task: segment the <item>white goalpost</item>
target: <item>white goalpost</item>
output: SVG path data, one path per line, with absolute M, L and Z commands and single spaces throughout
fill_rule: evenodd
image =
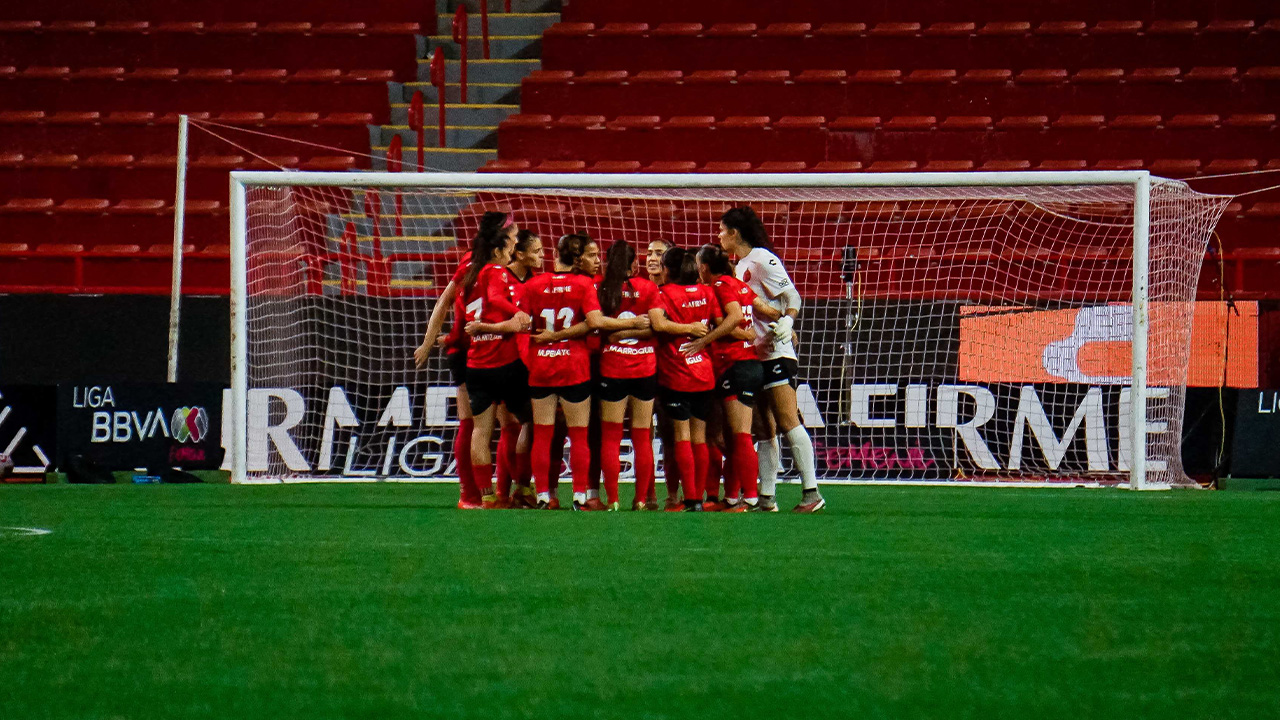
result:
M 688 248 L 715 242 L 720 215 L 731 206 L 755 208 L 806 303 L 797 325 L 801 371 L 797 392 L 803 421 L 813 435 L 823 482 L 1125 485 L 1138 490 L 1193 485 L 1182 470 L 1179 452 L 1196 285 L 1208 238 L 1228 201 L 1140 171 L 826 174 L 439 174 L 236 172 L 231 174 L 232 374 L 227 443 L 233 482 L 452 480 L 453 392 L 441 357 L 419 371 L 411 358 L 434 304 L 487 209 L 508 212 L 551 245 L 566 232 L 585 232 L 602 244 L 629 241 L 641 252 L 655 239 Z

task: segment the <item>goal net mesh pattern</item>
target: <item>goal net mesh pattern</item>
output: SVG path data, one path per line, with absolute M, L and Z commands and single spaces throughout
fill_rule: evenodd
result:
M 1132 185 L 922 187 L 590 189 L 367 188 L 286 185 L 247 188 L 246 292 L 237 302 L 247 320 L 248 413 L 247 426 L 248 479 L 445 479 L 453 475 L 452 440 L 456 414 L 442 352 L 420 371 L 412 360 L 433 306 L 488 209 L 512 212 L 516 224 L 539 233 L 549 253 L 562 233 L 585 232 L 601 243 L 632 242 L 642 254 L 654 239 L 690 249 L 716 241 L 721 214 L 732 206 L 750 205 L 761 218 L 805 303 L 797 324 L 800 411 L 817 449 L 817 470 L 824 481 L 972 481 L 1121 483 L 1129 470 L 1134 206 Z M 1179 454 L 1195 290 L 1207 241 L 1228 199 L 1195 193 L 1181 183 L 1154 179 L 1150 188 L 1147 478 L 1154 484 L 1188 485 Z

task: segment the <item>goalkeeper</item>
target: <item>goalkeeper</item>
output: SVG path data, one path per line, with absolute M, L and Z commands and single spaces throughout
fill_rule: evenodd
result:
M 754 291 L 757 297 L 753 304 L 757 353 L 764 366 L 764 391 L 760 411 L 756 412 L 760 487 L 759 503 L 762 510 L 776 511 L 776 485 L 780 464 L 779 430 L 785 435 L 803 483 L 803 497 L 793 512 L 812 513 L 825 508 L 825 501 L 817 486 L 813 443 L 800 420 L 795 387 L 799 369 L 793 339 L 793 327 L 801 306 L 801 300 L 782 262 L 773 250 L 762 221 L 750 207 L 736 207 L 722 215 L 719 239 L 723 249 L 739 258 L 735 271 L 738 277 Z

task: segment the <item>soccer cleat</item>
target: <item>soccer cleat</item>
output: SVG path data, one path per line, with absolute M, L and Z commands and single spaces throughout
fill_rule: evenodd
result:
M 683 511 L 683 504 L 678 496 L 668 496 L 665 502 L 664 511 L 669 512 Z
M 512 507 L 519 508 L 534 508 L 537 504 L 537 498 L 536 493 L 531 487 L 517 486 L 514 490 L 512 498 Z
M 493 505 L 493 509 L 511 509 L 513 506 L 513 500 L 510 496 L 497 495 Z
M 482 504 L 481 502 L 482 509 L 490 510 L 491 509 L 497 509 L 501 506 L 498 505 L 498 496 L 491 494 L 482 496 Z
M 722 512 L 729 513 L 741 513 L 750 512 L 753 507 L 749 505 L 744 501 L 739 501 L 739 502 L 726 507 Z
M 650 508 L 646 502 L 640 501 L 635 501 L 632 507 L 632 511 L 648 511 L 655 508 Z
M 748 507 L 748 512 L 770 512 L 775 513 L 780 511 L 775 503 L 767 503 L 761 500 L 757 505 Z
M 825 498 L 819 497 L 817 499 L 809 503 L 803 503 L 796 506 L 792 511 L 794 513 L 817 513 L 826 507 Z
M 554 510 L 560 510 L 561 508 L 558 498 L 553 496 L 549 501 L 547 509 Z
M 534 509 L 544 510 L 551 509 L 550 502 L 546 501 L 538 501 Z
M 591 498 L 587 500 L 582 509 L 588 511 L 604 511 L 609 508 L 598 498 Z
M 620 504 L 617 502 L 613 502 L 606 506 L 606 511 L 613 512 L 620 511 Z
M 709 499 L 702 504 L 705 512 L 720 512 L 725 511 L 731 506 L 726 502 L 722 501 L 718 498 L 713 497 L 712 499 Z
M 480 503 L 466 499 L 460 499 L 457 504 L 457 509 L 464 510 L 476 510 L 483 509 L 482 503 Z
M 644 509 L 650 511 L 656 511 L 660 510 L 660 506 L 656 499 L 652 499 L 654 500 L 649 500 L 644 503 Z
M 700 502 L 693 502 L 683 507 L 682 510 L 685 512 L 704 512 L 703 504 Z

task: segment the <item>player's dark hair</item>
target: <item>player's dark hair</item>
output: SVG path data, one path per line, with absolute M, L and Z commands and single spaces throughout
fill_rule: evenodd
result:
M 721 218 L 721 222 L 728 228 L 737 231 L 745 243 L 754 248 L 763 248 L 773 253 L 775 252 L 762 221 L 750 206 L 742 206 L 729 209 Z
M 491 262 L 496 251 L 505 246 L 508 214 L 489 210 L 482 216 L 477 234 L 473 242 L 471 262 L 462 281 L 464 295 L 470 291 L 484 266 Z
M 700 248 L 697 254 L 698 263 L 707 267 L 709 272 L 715 276 L 733 275 L 733 271 L 728 255 L 721 247 L 711 244 L 706 244 Z
M 594 241 L 584 233 L 571 233 L 561 237 L 557 245 L 557 254 L 559 263 L 572 269 L 576 266 L 578 259 L 586 250 L 587 246 Z
M 698 283 L 698 273 L 695 253 L 676 247 L 672 247 L 663 254 L 663 265 L 667 272 L 667 277 L 669 282 L 680 285 L 693 285 Z
M 602 312 L 608 316 L 614 316 L 621 306 L 624 284 L 629 280 L 636 253 L 634 247 L 626 241 L 615 241 L 607 253 L 603 278 L 598 287 L 598 297 Z
M 539 235 L 531 229 L 522 229 L 518 231 L 516 242 L 514 248 L 514 252 L 526 252 L 531 244 L 532 240 L 539 238 Z

